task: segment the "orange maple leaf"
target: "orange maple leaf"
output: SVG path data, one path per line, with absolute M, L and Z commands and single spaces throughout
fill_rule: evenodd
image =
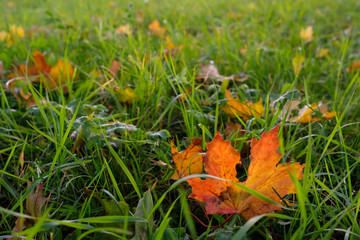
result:
M 152 34 L 158 37 L 163 37 L 166 31 L 166 28 L 160 26 L 160 22 L 158 20 L 154 20 L 151 24 L 148 25 L 148 28 Z
M 192 143 L 183 151 L 179 153 L 177 148 L 174 144 L 174 139 L 172 140 L 171 145 L 171 154 L 172 152 L 174 162 L 176 166 L 176 170 L 171 178 L 172 180 L 178 180 L 182 178 L 191 174 L 201 174 L 203 170 L 203 156 L 199 154 L 204 152 L 201 146 L 202 144 L 202 139 L 192 138 L 194 139 L 190 139 Z
M 31 66 L 26 66 L 24 63 L 15 68 L 8 78 L 14 78 L 15 76 L 26 77 L 43 75 L 45 78 L 36 78 L 30 81 L 33 82 L 42 81 L 44 85 L 50 89 L 54 89 L 62 86 L 63 91 L 67 93 L 68 89 L 64 84 L 66 79 L 73 80 L 75 70 L 69 62 L 64 62 L 63 60 L 59 60 L 55 65 L 51 67 L 46 61 L 43 54 L 38 51 L 33 51 L 33 58 Z
M 239 116 L 245 121 L 252 117 L 262 117 L 264 113 L 264 107 L 262 103 L 262 99 L 255 103 L 251 103 L 247 101 L 245 102 L 240 102 L 237 98 L 235 99 L 233 98 L 231 93 L 227 90 L 225 90 L 225 96 L 228 100 L 222 110 L 226 113 L 231 117 L 234 118 L 237 116 Z
M 305 166 L 298 163 L 287 163 L 277 164 L 281 158 L 281 154 L 277 151 L 279 147 L 278 131 L 279 125 L 268 132 L 263 133 L 260 140 L 252 139 L 251 146 L 251 162 L 248 171 L 248 179 L 244 182 L 240 183 L 236 176 L 237 172 L 235 166 L 240 163 L 240 153 L 232 147 L 229 141 L 224 141 L 218 132 L 213 141 L 207 144 L 208 151 L 204 158 L 205 169 L 208 174 L 225 179 L 230 181 L 224 181 L 208 178 L 205 181 L 198 178 L 189 179 L 188 182 L 192 188 L 192 193 L 190 197 L 206 203 L 206 214 L 228 214 L 237 213 L 248 219 L 261 214 L 270 213 L 276 210 L 280 210 L 280 207 L 254 196 L 231 182 L 239 184 L 252 189 L 262 194 L 275 202 L 283 204 L 279 196 L 283 197 L 288 194 L 297 192 L 295 186 L 290 176 L 290 172 L 299 180 L 303 178 L 302 170 Z

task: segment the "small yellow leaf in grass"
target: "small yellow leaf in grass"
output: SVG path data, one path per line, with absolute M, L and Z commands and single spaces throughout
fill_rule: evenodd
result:
M 163 37 L 166 31 L 166 28 L 160 26 L 160 22 L 158 20 L 154 20 L 151 24 L 148 25 L 148 28 L 152 34 L 158 37 Z
M 25 35 L 25 31 L 21 26 L 11 25 L 9 29 L 10 33 L 14 36 L 16 36 L 20 38 L 23 38 Z
M 305 42 L 311 42 L 313 39 L 313 27 L 311 26 L 309 26 L 304 29 L 304 28 L 301 29 L 300 34 L 301 39 Z
M 330 49 L 326 48 L 320 48 L 317 53 L 316 56 L 318 58 L 327 58 L 329 57 Z
M 132 103 L 136 100 L 137 100 L 137 96 L 132 88 L 127 88 L 123 89 L 116 89 L 116 91 L 118 94 L 118 98 L 119 102 L 131 104 Z
M 5 41 L 7 42 L 7 46 L 9 47 L 11 46 L 13 42 L 11 36 L 8 32 L 4 31 L 0 31 L 0 41 L 3 42 L 1 41 Z
M 168 50 L 173 50 L 171 49 L 175 48 L 175 44 L 170 40 L 169 36 L 166 36 L 165 40 L 166 44 L 165 48 Z
M 302 68 L 302 65 L 305 59 L 306 58 L 302 55 L 299 55 L 295 56 L 292 60 L 292 64 L 294 71 L 295 78 L 296 76 L 297 78 Z
M 116 29 L 115 30 L 115 34 L 122 35 L 131 35 L 132 33 L 131 29 L 129 24 L 124 24 L 126 25 L 121 25 Z
M 114 7 L 115 5 L 114 1 L 109 1 L 109 3 L 108 3 L 110 7 Z

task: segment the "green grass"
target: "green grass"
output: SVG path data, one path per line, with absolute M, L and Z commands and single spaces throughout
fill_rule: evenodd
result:
M 113 1 L 114 7 L 107 1 L 19 1 L 0 2 L 0 31 L 8 31 L 11 25 L 22 26 L 26 31 L 25 38 L 17 38 L 9 48 L 6 41 L 0 42 L 0 59 L 5 67 L 0 74 L 0 123 L 0 238 L 13 234 L 16 218 L 26 218 L 26 229 L 19 234 L 30 239 L 131 239 L 277 239 L 359 239 L 360 177 L 360 105 L 359 73 L 346 71 L 353 61 L 360 60 L 360 5 L 357 0 L 234 1 L 201 0 L 197 1 Z M 253 137 L 257 137 L 282 122 L 280 152 L 284 155 L 281 162 L 296 161 L 306 164 L 304 179 L 296 183 L 297 194 L 286 196 L 295 203 L 279 212 L 259 216 L 247 221 L 240 215 L 236 215 L 219 228 L 209 228 L 224 222 L 228 215 L 205 215 L 204 209 L 198 201 L 187 197 L 192 190 L 183 179 L 176 182 L 169 180 L 175 170 L 153 162 L 161 161 L 173 167 L 170 145 L 172 137 L 179 149 L 186 149 L 190 138 L 203 136 L 205 142 L 210 142 L 217 131 L 224 135 L 226 124 L 230 122 L 241 122 L 245 135 L 229 139 L 240 150 Z M 13 66 L 31 61 L 33 50 L 43 52 L 48 63 L 52 66 L 60 59 L 66 59 L 77 69 L 73 82 L 68 81 L 69 93 L 50 90 L 38 82 L 24 85 L 36 100 L 37 105 L 26 108 L 23 102 L 18 102 L 5 86 Z M 197 79 L 201 65 L 206 65 L 214 62 L 222 75 L 248 75 L 248 80 L 244 82 L 229 81 L 228 89 L 243 100 L 256 101 L 261 97 L 265 107 L 265 116 L 244 122 L 241 118 L 232 119 L 220 109 L 225 103 L 221 82 L 209 79 L 205 83 Z M 329 110 L 337 112 L 335 118 L 306 124 L 283 122 L 273 107 L 273 101 L 295 89 L 299 94 L 291 96 L 301 100 L 303 105 L 322 101 L 329 105 Z M 164 39 L 151 35 L 147 25 L 156 19 L 167 29 L 166 34 L 176 46 L 183 46 L 179 52 L 168 58 L 159 57 L 166 45 Z M 44 196 L 48 200 L 38 219 L 34 219 L 26 208 L 26 199 L 40 182 L 44 184 Z M 137 99 L 131 103 L 122 102 L 117 89 L 134 88 Z M 314 40 L 305 44 L 299 36 L 300 30 L 310 25 L 314 27 Z M 306 57 L 299 77 L 294 76 L 292 58 L 300 54 Z M 114 58 L 123 66 L 113 80 L 108 70 Z M 114 35 L 116 27 L 129 23 L 133 33 L 129 35 Z M 324 58 L 315 57 L 321 47 L 329 49 L 329 56 Z M 249 164 L 249 152 L 243 149 L 242 158 Z M 98 79 L 89 73 L 98 69 L 103 75 Z M 139 24 L 136 19 L 139 11 L 143 12 L 143 23 Z M 239 170 L 240 181 L 246 180 L 246 171 Z M 190 213 L 210 226 L 205 228 Z M 281 109 L 286 100 L 277 104 Z M 211 105 L 202 104 L 206 99 Z M 343 32 L 351 27 L 350 33 Z

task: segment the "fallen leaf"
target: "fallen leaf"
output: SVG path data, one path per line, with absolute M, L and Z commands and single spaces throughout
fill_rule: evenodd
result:
M 26 218 L 24 218 L 18 217 L 16 221 L 15 220 L 15 225 L 12 231 L 12 235 L 13 235 L 20 232 L 24 231 L 26 228 Z M 13 240 L 22 239 L 19 237 L 14 237 L 10 238 L 6 238 L 9 240 Z
M 236 123 L 230 122 L 226 124 L 226 126 L 225 131 L 224 129 L 226 139 L 230 139 L 235 133 L 236 135 L 236 137 L 240 137 L 242 135 L 241 132 L 242 128 L 240 124 L 238 123 Z
M 26 80 L 21 78 L 13 78 L 11 79 L 5 83 L 5 89 L 7 89 L 16 99 L 20 104 L 25 102 L 25 106 L 28 107 L 36 105 L 36 102 L 34 98 L 31 94 L 29 90 L 27 89 Z
M 309 26 L 304 29 L 304 28 L 301 29 L 300 34 L 300 38 L 305 42 L 311 42 L 313 39 L 313 27 L 311 26 Z
M 298 105 L 301 103 L 300 101 L 296 100 L 288 100 L 284 105 L 281 111 L 280 112 L 279 116 L 281 120 L 289 121 L 291 117 L 291 112 L 299 109 Z
M 312 103 L 310 107 L 306 105 L 307 106 L 305 106 L 299 110 L 298 116 L 295 117 L 290 120 L 293 122 L 299 122 L 303 124 L 307 123 L 312 122 L 320 121 L 321 119 L 317 117 L 316 118 L 316 114 L 315 110 L 318 110 L 320 113 L 322 118 L 326 120 L 330 119 L 335 117 L 335 112 L 328 112 L 328 110 L 327 106 L 320 102 L 319 104 L 315 103 Z
M 118 87 L 114 87 L 115 91 L 117 94 L 117 95 L 119 102 L 123 103 L 127 103 L 130 104 L 136 101 L 137 100 L 137 96 L 133 89 L 128 87 L 129 88 L 122 89 Z
M 136 12 L 136 23 L 140 25 L 144 24 L 143 23 L 143 19 L 144 15 L 143 11 L 139 10 Z
M 233 80 L 237 82 L 243 82 L 247 80 L 248 80 L 248 76 L 241 77 L 236 75 L 224 76 L 220 74 L 219 73 L 218 69 L 214 64 L 212 60 L 211 63 L 208 65 L 204 65 L 200 66 L 200 72 L 196 79 L 200 79 L 204 81 L 204 82 L 208 79 L 213 79 L 219 81 L 229 80 Z
M 305 60 L 305 57 L 302 55 L 299 55 L 295 56 L 292 60 L 292 64 L 294 71 L 295 78 L 296 76 L 297 78 L 302 68 L 302 65 Z
M 248 171 L 247 181 L 240 183 L 236 177 L 237 173 L 236 169 L 236 165 L 240 163 L 240 153 L 232 147 L 229 141 L 224 141 L 218 132 L 213 141 L 207 144 L 208 150 L 204 158 L 205 171 L 210 175 L 229 180 L 224 181 L 208 178 L 204 181 L 199 178 L 192 178 L 187 181 L 192 188 L 192 194 L 189 196 L 205 203 L 206 214 L 227 214 L 238 213 L 248 220 L 255 216 L 262 214 L 271 213 L 282 208 L 252 195 L 231 182 L 239 184 L 252 189 L 262 194 L 277 203 L 282 204 L 281 197 L 291 193 L 296 193 L 296 188 L 290 176 L 290 172 L 299 180 L 303 178 L 302 169 L 306 166 L 299 163 L 287 163 L 277 164 L 282 156 L 278 151 L 279 145 L 278 131 L 279 125 L 268 132 L 263 133 L 260 140 L 252 139 L 251 146 L 251 162 Z
M 174 144 L 174 139 L 172 140 L 171 145 L 171 151 L 174 162 L 176 166 L 176 170 L 171 178 L 174 180 L 178 180 L 182 178 L 191 174 L 198 174 L 202 173 L 203 169 L 203 156 L 197 154 L 203 153 L 202 144 L 202 139 L 193 138 L 189 140 L 191 140 L 191 144 L 183 151 L 179 153 L 177 148 Z
M 22 38 L 25 36 L 25 29 L 24 31 L 23 27 L 14 25 L 12 25 L 9 27 L 9 31 L 11 35 L 12 33 L 12 36 Z
M 247 101 L 245 102 L 241 102 L 237 99 L 238 98 L 234 99 L 231 93 L 226 89 L 225 92 L 225 96 L 228 100 L 225 106 L 221 108 L 224 112 L 228 114 L 230 117 L 235 118 L 238 116 L 240 117 L 245 121 L 252 117 L 262 117 L 264 114 L 264 107 L 262 103 L 262 99 L 255 103 L 251 103 Z
M 360 60 L 356 61 L 354 61 L 350 66 L 348 69 L 348 72 L 356 72 L 360 70 Z
M 330 49 L 326 48 L 320 48 L 317 53 L 316 56 L 318 58 L 327 58 L 329 57 Z
M 120 69 L 121 69 L 121 63 L 119 61 L 113 60 L 112 59 L 112 63 L 109 69 L 109 71 L 112 77 L 115 77 Z
M 29 66 L 22 64 L 14 68 L 12 72 L 8 77 L 10 78 L 19 77 L 23 78 L 30 77 L 37 77 L 29 81 L 34 82 L 40 81 L 50 90 L 58 88 L 61 86 L 64 92 L 69 91 L 65 83 L 67 82 L 66 80 L 72 81 L 75 75 L 76 70 L 72 66 L 69 62 L 65 62 L 62 60 L 58 60 L 58 62 L 52 67 L 47 63 L 43 54 L 38 51 L 33 51 L 33 57 L 32 64 Z M 38 77 L 43 74 L 43 78 Z
M 115 34 L 122 35 L 120 34 L 131 35 L 132 33 L 131 28 L 129 24 L 124 24 L 126 25 L 121 25 L 117 28 L 115 30 Z
M 11 36 L 8 32 L 4 31 L 0 31 L 0 40 L 1 42 L 6 41 L 7 43 L 7 47 L 10 47 L 11 46 L 13 42 Z
M 163 37 L 166 31 L 166 28 L 160 26 L 160 22 L 158 20 L 154 20 L 151 24 L 148 25 L 148 28 L 152 34 L 158 37 Z
M 46 198 L 43 195 L 43 183 L 39 183 L 36 187 L 36 188 L 35 192 L 31 192 L 27 195 L 26 200 L 26 209 L 28 213 L 32 216 L 36 218 L 40 218 L 42 216 L 43 212 L 42 208 L 43 208 L 46 202 Z M 28 181 L 28 188 L 30 187 L 30 183 Z

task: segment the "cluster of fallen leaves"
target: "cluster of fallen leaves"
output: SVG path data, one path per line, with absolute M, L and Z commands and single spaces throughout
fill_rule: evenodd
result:
M 206 204 L 206 214 L 228 214 L 237 213 L 248 219 L 260 214 L 270 213 L 281 209 L 279 206 L 251 194 L 247 189 L 252 189 L 276 203 L 280 205 L 284 204 L 282 198 L 286 195 L 292 193 L 296 193 L 295 185 L 291 177 L 292 176 L 299 180 L 303 178 L 302 170 L 306 166 L 299 163 L 278 163 L 282 157 L 278 151 L 279 145 L 278 131 L 279 125 L 270 131 L 262 134 L 260 140 L 253 138 L 251 142 L 251 160 L 246 181 L 240 182 L 237 177 L 236 165 L 241 164 L 239 152 L 231 146 L 230 141 L 225 141 L 218 132 L 211 143 L 207 143 L 207 152 L 203 151 L 202 146 L 202 139 L 191 139 L 191 145 L 187 147 L 184 151 L 179 153 L 172 141 L 171 150 L 176 169 L 172 179 L 176 180 L 192 174 L 199 174 L 203 173 L 203 164 L 207 174 L 224 180 L 209 178 L 205 180 L 198 178 L 191 178 L 187 180 L 192 189 L 191 197 L 196 199 Z
M 66 61 L 60 60 L 53 66 L 51 66 L 47 63 L 43 54 L 38 51 L 34 51 L 31 59 L 32 59 L 30 64 L 22 64 L 14 67 L 12 71 L 8 76 L 9 80 L 6 82 L 5 86 L 8 91 L 13 94 L 16 99 L 20 102 L 25 103 L 26 107 L 32 106 L 37 103 L 27 87 L 27 82 L 33 83 L 36 82 L 41 82 L 48 90 L 52 90 L 56 89 L 61 90 L 65 93 L 69 91 L 68 90 L 67 83 L 71 82 L 75 76 L 76 71 L 70 63 Z

